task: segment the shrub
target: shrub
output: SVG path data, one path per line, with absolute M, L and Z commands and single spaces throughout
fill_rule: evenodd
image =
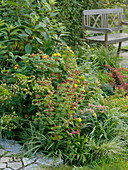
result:
M 55 16 L 58 15 L 58 11 L 55 6 L 55 2 L 53 1 L 35 1 L 27 0 L 29 1 L 23 0 L 22 2 L 20 1 L 14 1 L 16 2 L 10 1 L 0 1 L 1 18 L 4 22 L 4 24 L 0 25 L 1 35 L 0 33 L 0 38 L 2 41 L 2 45 L 4 49 L 2 52 L 7 57 L 9 52 L 13 52 L 15 54 L 21 55 L 26 54 L 24 53 L 30 54 L 33 52 L 38 52 L 41 50 L 46 51 L 44 52 L 48 54 L 51 53 L 58 42 L 62 42 L 61 41 L 62 32 L 64 36 L 65 34 L 65 28 L 61 23 L 57 22 L 56 21 Z
M 125 144 L 123 143 L 122 138 L 126 140 L 126 136 L 119 137 L 118 132 L 122 130 L 124 132 L 124 128 L 118 128 L 122 126 L 120 117 L 114 115 L 117 111 L 112 114 L 109 114 L 114 110 L 108 110 L 106 106 L 101 105 L 104 100 L 103 93 L 98 82 L 96 77 L 90 73 L 88 69 L 88 74 L 86 74 L 85 69 L 79 68 L 76 61 L 77 58 L 69 47 L 62 46 L 60 50 L 55 53 L 48 55 L 42 52 L 35 54 L 27 54 L 23 56 L 16 56 L 10 53 L 10 57 L 7 61 L 11 64 L 5 69 L 1 69 L 1 77 L 2 79 L 0 87 L 1 119 L 1 126 L 2 136 L 7 136 L 14 139 L 21 140 L 28 149 L 28 154 L 31 150 L 35 153 L 39 151 L 56 156 L 60 155 L 66 163 L 73 164 L 80 166 L 90 162 L 90 161 L 99 159 L 102 157 L 110 158 L 115 155 L 124 153 Z M 16 61 L 18 57 L 21 59 Z
M 78 99 L 82 100 L 82 95 L 84 95 L 86 88 L 88 89 L 87 83 L 85 78 L 78 69 L 74 55 L 72 50 L 68 46 L 68 49 L 63 49 L 61 54 L 59 53 L 54 53 L 53 55 L 49 56 L 41 52 L 37 54 L 28 55 L 28 54 L 21 57 L 19 56 L 15 56 L 11 53 L 10 59 L 6 60 L 10 62 L 10 66 L 6 68 L 1 69 L 1 82 L 0 89 L 1 117 L 5 114 L 10 115 L 14 113 L 20 117 L 25 119 L 27 118 L 32 120 L 32 116 L 35 116 L 38 111 L 50 110 L 50 107 L 55 107 L 57 113 L 58 111 L 61 113 L 66 114 L 67 111 L 74 113 L 73 109 L 78 105 L 77 101 Z M 16 61 L 17 58 L 20 58 L 20 61 Z M 62 108 L 62 105 L 66 106 Z M 44 111 L 47 113 L 48 111 Z

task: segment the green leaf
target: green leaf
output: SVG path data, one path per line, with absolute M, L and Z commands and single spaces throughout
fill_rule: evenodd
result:
M 41 44 L 43 44 L 42 40 L 40 38 L 36 37 L 35 37 L 37 41 Z
M 30 43 L 29 43 L 28 44 L 27 43 L 25 47 L 25 51 L 28 55 L 29 54 L 32 52 L 32 47 Z
M 29 108 L 28 111 L 29 112 L 33 111 L 35 108 L 35 106 L 33 106 Z
M 15 118 L 13 118 L 13 121 L 17 124 L 19 124 L 19 120 Z
M 59 135 L 58 136 L 59 139 L 63 139 L 63 136 Z
M 32 35 L 32 31 L 31 30 L 26 28 L 25 31 L 27 34 Z
M 15 2 L 9 1 L 7 3 L 14 6 L 18 6 L 19 5 Z
M 53 50 L 52 48 L 47 48 L 44 52 L 49 55 Z
M 28 37 L 28 34 L 22 33 L 23 34 L 19 34 L 20 39 L 21 38 L 24 37 Z
M 49 36 L 47 32 L 44 32 L 43 36 L 44 34 L 44 38 L 47 42 L 49 40 Z

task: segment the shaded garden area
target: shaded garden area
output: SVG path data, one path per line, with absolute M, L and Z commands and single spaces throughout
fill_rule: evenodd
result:
M 68 0 L 63 1 L 59 0 L 40 0 L 6 1 L 0 1 L 0 132 L 1 138 L 6 138 L 15 140 L 22 144 L 29 151 L 25 154 L 33 154 L 37 152 L 41 152 L 53 156 L 62 158 L 65 164 L 78 167 L 102 161 L 113 161 L 117 159 L 127 161 L 128 151 L 128 68 L 122 68 L 120 65 L 120 57 L 116 55 L 116 48 L 112 45 L 106 48 L 97 44 L 88 44 L 83 40 L 82 33 L 82 12 L 84 9 L 107 8 L 116 7 L 121 5 L 125 8 L 124 4 L 119 0 L 102 1 L 98 2 L 94 0 L 82 1 L 76 0 L 72 1 Z

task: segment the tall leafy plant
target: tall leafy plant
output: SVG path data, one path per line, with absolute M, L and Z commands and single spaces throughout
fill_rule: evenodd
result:
M 28 0 L 28 1 L 25 0 L 21 1 L 0 1 L 0 9 L 1 13 L 0 15 L 3 21 L 4 19 L 5 23 L 7 23 L 9 28 L 11 27 L 10 26 L 17 29 L 20 29 L 20 32 L 15 32 L 15 36 L 18 38 L 14 40 L 11 36 L 9 40 L 9 41 L 12 45 L 9 49 L 9 51 L 17 51 L 18 48 L 18 50 L 20 55 L 25 53 L 29 53 L 36 52 L 42 50 L 46 53 L 50 53 L 57 43 L 61 41 L 60 37 L 65 33 L 64 30 L 65 29 L 62 25 L 61 23 L 56 22 L 55 16 L 58 15 L 58 11 L 55 6 L 55 2 L 53 1 L 47 1 L 43 0 L 39 1 Z M 5 38 L 4 45 L 8 46 L 8 40 L 7 42 Z M 3 39 L 4 39 L 4 35 L 0 35 Z

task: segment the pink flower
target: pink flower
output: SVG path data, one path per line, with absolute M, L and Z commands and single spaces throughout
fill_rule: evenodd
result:
M 32 53 L 31 56 L 36 56 L 36 54 Z
M 43 51 L 39 51 L 40 55 L 41 54 L 45 53 Z
M 80 133 L 80 129 L 76 130 L 78 131 L 71 130 L 73 131 L 70 133 L 75 134 L 79 134 Z
M 84 110 L 80 110 L 81 113 L 84 114 Z
M 40 95 L 36 94 L 35 96 L 36 98 L 40 98 Z

